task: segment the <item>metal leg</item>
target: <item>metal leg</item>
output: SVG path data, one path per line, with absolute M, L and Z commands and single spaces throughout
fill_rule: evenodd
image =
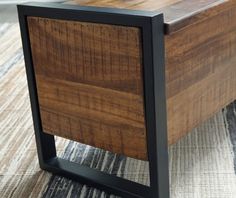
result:
M 166 107 L 165 84 L 165 59 L 164 50 L 163 19 L 159 16 L 155 16 L 150 21 L 151 25 L 148 25 L 143 32 L 143 46 L 144 68 L 144 80 L 145 102 L 145 111 L 147 134 L 147 147 L 149 163 L 150 177 L 150 181 L 151 197 L 165 198 L 169 198 L 169 179 L 168 156 L 167 133 L 167 122 Z
M 64 176 L 95 187 L 105 191 L 125 197 L 154 198 L 169 198 L 168 156 L 166 118 L 165 78 L 164 55 L 164 44 L 163 15 L 159 13 L 112 9 L 85 7 L 79 7 L 54 4 L 27 4 L 18 6 L 19 19 L 21 31 L 26 68 L 32 111 L 39 160 L 41 168 L 59 175 Z M 56 151 L 54 137 L 43 132 L 41 123 L 36 83 L 33 64 L 29 37 L 28 33 L 27 16 L 34 16 L 70 20 L 75 20 L 102 23 L 139 27 L 142 31 L 143 52 L 144 82 L 145 115 L 147 132 L 147 145 L 150 173 L 150 187 L 133 182 L 86 167 L 56 157 Z

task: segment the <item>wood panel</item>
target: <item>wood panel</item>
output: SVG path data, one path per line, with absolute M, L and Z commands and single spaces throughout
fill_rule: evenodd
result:
M 166 53 L 166 71 L 168 118 L 169 144 L 173 143 L 211 116 L 236 98 L 236 19 L 236 5 L 214 16 L 210 16 L 205 20 L 195 24 L 187 26 L 183 29 L 165 37 Z
M 235 6 L 236 2 L 235 0 L 205 0 L 201 1 L 195 0 L 183 0 L 181 1 L 173 4 L 160 9 L 160 12 L 164 13 L 165 24 L 166 34 L 171 34 L 175 32 L 185 28 L 189 26 L 203 22 L 204 20 L 208 20 L 209 17 L 213 17 L 218 15 L 223 12 L 229 9 L 233 6 Z
M 178 31 L 187 26 L 195 24 L 207 19 L 207 18 L 211 16 L 215 16 L 220 13 L 227 9 L 236 4 L 235 0 L 185 0 L 135 0 L 128 1 L 118 0 L 104 0 L 100 1 L 90 0 L 74 0 L 65 2 L 66 4 L 81 5 L 88 6 L 105 7 L 109 7 L 116 8 L 137 10 L 152 11 L 156 11 L 164 14 L 164 20 L 166 32 L 168 34 Z
M 133 157 L 138 158 L 146 158 L 145 130 L 143 104 L 142 59 L 140 43 L 140 31 L 138 28 L 99 24 L 47 19 L 32 17 L 28 17 L 28 21 L 33 60 L 35 70 L 41 115 L 43 128 L 45 132 L 69 138 L 94 146 Z
M 160 1 L 152 0 L 145 0 L 147 1 L 139 0 L 132 0 L 128 1 L 118 0 L 103 0 L 99 1 L 95 0 L 69 0 L 64 3 L 67 4 L 80 5 L 87 6 L 106 7 L 114 8 L 127 9 L 139 10 L 152 11 L 171 5 L 178 2 L 181 2 L 181 0 L 158 0 Z

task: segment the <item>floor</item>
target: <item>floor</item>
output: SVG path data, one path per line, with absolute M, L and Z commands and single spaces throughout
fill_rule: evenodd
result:
M 7 22 L 11 23 L 12 22 L 16 22 L 18 21 L 17 16 L 17 10 L 16 5 L 1 5 L 0 3 L 0 23 Z
M 0 2 L 0 23 L 5 22 L 9 22 L 9 23 L 13 22 L 17 22 L 18 21 L 17 17 L 18 19 L 17 12 L 17 8 L 16 4 L 1 4 Z M 62 2 L 65 0 L 38 0 L 36 1 L 49 2 Z

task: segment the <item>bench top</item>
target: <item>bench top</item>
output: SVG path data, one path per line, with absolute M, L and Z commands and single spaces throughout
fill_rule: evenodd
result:
M 65 3 L 69 4 L 73 4 L 87 6 L 108 7 L 117 8 L 138 10 L 151 11 L 159 11 L 164 14 L 164 18 L 165 28 L 166 34 L 170 34 L 179 30 L 187 26 L 218 14 L 226 9 L 228 9 L 234 4 L 236 4 L 236 0 L 103 0 L 99 1 L 93 0 L 73 0 Z

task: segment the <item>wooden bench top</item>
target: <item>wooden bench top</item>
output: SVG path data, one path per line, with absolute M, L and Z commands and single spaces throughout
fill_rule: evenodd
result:
M 218 14 L 226 9 L 230 8 L 236 1 L 234 0 L 103 0 L 99 1 L 95 0 L 74 0 L 72 1 L 68 1 L 67 4 L 73 4 L 87 6 L 108 7 L 117 8 L 138 10 L 151 11 L 161 11 L 164 15 L 164 20 L 166 28 L 166 34 L 170 34 L 179 30 L 187 26 L 197 22 L 201 21 Z

